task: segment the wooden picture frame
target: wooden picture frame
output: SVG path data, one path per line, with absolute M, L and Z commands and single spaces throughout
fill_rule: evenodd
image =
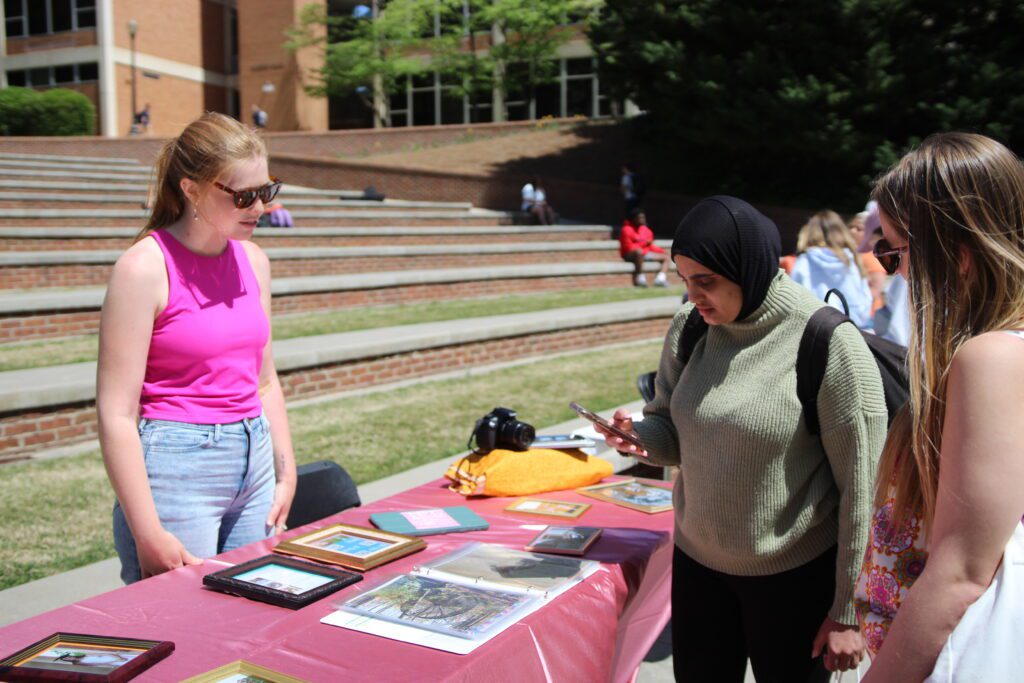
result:
M 366 571 L 380 565 L 421 550 L 427 546 L 423 538 L 345 524 L 334 524 L 290 539 L 273 548 L 273 552 L 342 566 L 360 571 Z
M 579 494 L 621 506 L 651 514 L 672 510 L 672 489 L 648 483 L 634 478 L 630 478 L 609 483 L 594 485 L 576 489 Z M 651 499 L 651 503 L 644 503 L 644 499 Z M 652 501 L 662 501 L 667 499 L 668 503 Z
M 591 505 L 586 503 L 536 498 L 521 498 L 505 508 L 506 511 L 519 513 L 575 519 L 582 515 Z
M 582 527 L 553 525 L 545 528 L 525 546 L 525 550 L 530 552 L 576 556 L 583 556 L 590 547 L 598 539 L 603 529 L 599 527 Z
M 183 680 L 182 683 L 220 683 L 226 679 L 237 676 L 250 676 L 269 683 L 309 683 L 304 679 L 296 678 L 252 663 L 244 660 L 239 660 L 210 671 Z
M 120 683 L 130 680 L 169 655 L 176 648 L 172 642 L 57 632 L 0 660 L 0 681 L 74 681 L 80 683 Z
M 224 592 L 290 609 L 299 609 L 363 579 L 362 575 L 347 571 L 281 556 L 268 555 L 206 575 L 202 579 L 205 586 Z

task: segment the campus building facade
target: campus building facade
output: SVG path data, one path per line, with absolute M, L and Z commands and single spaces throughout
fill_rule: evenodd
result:
M 378 123 L 363 98 L 316 98 L 305 93 L 304 84 L 322 57 L 312 48 L 294 53 L 284 48 L 285 30 L 296 23 L 301 8 L 311 0 L 4 0 L 0 6 L 0 87 L 70 88 L 85 94 L 97 108 L 97 134 L 111 137 L 132 134 L 134 115 L 149 104 L 148 135 L 172 135 L 204 111 L 219 111 L 250 122 L 253 105 L 267 112 L 269 131 L 322 131 L 330 129 L 371 127 Z M 395 92 L 387 93 L 391 126 L 424 126 L 581 115 L 594 118 L 619 113 L 617 105 L 602 93 L 592 50 L 580 30 L 559 48 L 557 80 L 539 87 L 531 99 L 516 95 L 503 102 L 496 98 L 472 103 L 466 98 L 452 96 L 439 75 L 431 72 L 409 79 Z M 356 0 L 316 0 L 335 12 L 356 11 Z

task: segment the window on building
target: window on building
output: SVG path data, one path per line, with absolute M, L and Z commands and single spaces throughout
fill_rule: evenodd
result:
M 93 82 L 98 81 L 98 64 L 94 62 L 77 65 L 78 77 L 78 82 Z
M 579 115 L 586 116 L 593 116 L 594 100 L 594 83 L 593 79 L 583 79 L 573 80 L 571 79 L 566 81 L 566 116 L 573 116 Z
M 4 0 L 4 12 L 7 37 L 19 37 L 27 34 L 26 17 L 25 9 L 23 0 Z
M 50 0 L 51 4 L 51 22 L 50 31 L 53 32 L 73 31 L 72 4 L 72 0 Z
M 96 27 L 96 11 L 95 0 L 4 0 L 5 21 L 7 36 L 12 38 L 33 35 L 42 35 Z
M 7 81 L 9 86 L 26 87 L 27 85 L 27 72 L 24 70 L 7 71 Z
M 585 57 L 587 58 L 574 58 L 565 60 L 565 71 L 568 76 L 590 75 L 594 73 L 593 58 Z
M 47 87 L 88 82 L 94 82 L 98 80 L 98 63 L 88 63 L 35 68 L 28 70 L 9 71 L 7 75 L 9 85 L 25 87 Z
M 95 0 L 76 0 L 76 6 L 77 22 L 76 29 L 96 27 L 96 17 Z
M 54 82 L 57 84 L 75 83 L 75 69 L 74 65 L 63 65 L 54 67 Z
M 546 116 L 561 117 L 561 83 L 550 83 L 542 84 L 537 87 L 535 93 L 535 117 L 539 119 Z

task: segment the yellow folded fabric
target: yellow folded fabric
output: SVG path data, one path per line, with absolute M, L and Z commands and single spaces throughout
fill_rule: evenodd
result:
M 506 497 L 528 495 L 550 491 L 581 487 L 596 483 L 613 473 L 611 464 L 603 459 L 585 454 L 578 450 L 535 449 L 519 452 L 498 449 L 482 455 L 472 454 L 454 461 L 444 476 L 453 482 L 448 488 L 465 496 L 480 495 Z

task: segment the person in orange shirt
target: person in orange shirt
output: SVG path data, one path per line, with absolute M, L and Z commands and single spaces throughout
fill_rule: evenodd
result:
M 630 216 L 624 223 L 619 237 L 621 258 L 634 264 L 634 285 L 640 287 L 647 287 L 647 281 L 643 271 L 644 260 L 660 261 L 660 268 L 653 285 L 660 287 L 668 287 L 666 274 L 670 263 L 669 257 L 665 250 L 655 244 L 653 232 L 646 224 L 645 214 L 638 208 L 630 212 Z
M 856 244 L 858 244 L 858 252 L 866 274 L 865 276 L 872 294 L 873 302 L 871 311 L 872 315 L 885 304 L 884 292 L 887 281 L 887 274 L 881 264 L 871 251 L 874 245 L 882 236 L 880 223 L 876 206 L 871 209 L 858 213 L 850 222 L 848 226 Z

